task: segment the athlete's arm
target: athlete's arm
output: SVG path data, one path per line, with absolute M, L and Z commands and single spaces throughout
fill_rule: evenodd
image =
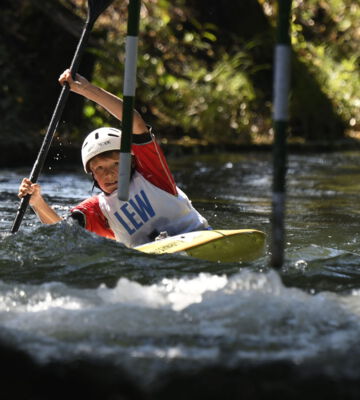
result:
M 86 98 L 95 102 L 101 106 L 118 119 L 122 121 L 123 115 L 123 101 L 118 97 L 103 89 L 98 87 L 91 83 L 85 78 L 79 74 L 76 74 L 76 80 L 73 80 L 69 69 L 67 69 L 59 76 L 59 81 L 62 85 L 66 82 L 69 84 L 71 91 L 83 96 Z M 134 109 L 133 120 L 133 134 L 141 134 L 147 131 L 147 126 L 139 113 Z
M 24 178 L 19 188 L 18 196 L 21 198 L 27 195 L 27 194 L 31 195 L 29 203 L 35 212 L 42 223 L 47 224 L 53 224 L 61 221 L 62 219 L 48 204 L 44 199 L 41 194 L 41 189 L 39 184 L 33 184 L 28 178 Z

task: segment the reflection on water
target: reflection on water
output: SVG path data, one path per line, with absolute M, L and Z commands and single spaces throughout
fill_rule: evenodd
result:
M 290 155 L 287 184 L 286 261 L 281 272 L 271 271 L 268 266 L 268 256 L 249 264 L 203 262 L 179 255 L 158 256 L 143 254 L 89 233 L 67 222 L 51 226 L 41 226 L 32 212 L 27 213 L 18 234 L 8 235 L 18 203 L 16 195 L 20 180 L 28 171 L 4 170 L 0 172 L 0 215 L 1 221 L 0 270 L 0 334 L 2 339 L 10 341 L 45 363 L 52 359 L 72 359 L 90 354 L 126 368 L 132 374 L 142 376 L 145 383 L 157 378 L 161 372 L 173 368 L 195 369 L 200 366 L 217 364 L 232 366 L 251 361 L 290 360 L 300 365 L 312 360 L 331 373 L 353 374 L 360 373 L 356 344 L 360 333 L 360 272 L 359 228 L 360 216 L 358 198 L 360 177 L 359 152 L 345 152 L 332 154 Z M 270 233 L 271 185 L 271 155 L 250 153 L 188 157 L 173 161 L 172 168 L 178 184 L 192 199 L 196 208 L 207 217 L 211 225 L 217 228 L 256 228 Z M 91 194 L 91 184 L 81 172 L 44 174 L 40 180 L 44 193 L 60 214 L 66 215 L 70 207 Z

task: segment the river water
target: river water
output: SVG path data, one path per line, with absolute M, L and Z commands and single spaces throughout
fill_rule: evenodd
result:
M 360 268 L 359 229 L 360 153 L 347 151 L 327 154 L 293 154 L 289 156 L 287 183 L 286 260 L 281 272 L 269 269 L 269 254 L 252 263 L 211 263 L 180 255 L 145 255 L 89 233 L 67 222 L 51 226 L 41 226 L 32 212 L 27 213 L 17 235 L 8 235 L 17 207 L 17 189 L 21 178 L 30 172 L 26 169 L 0 170 L 0 208 L 1 230 L 0 261 L 0 340 L 26 352 L 40 364 L 91 357 L 124 369 L 144 387 L 156 383 L 164 373 L 171 371 L 195 371 L 213 365 L 232 367 L 253 363 L 260 364 L 276 360 L 285 360 L 297 366 L 316 365 L 319 371 L 334 377 L 360 377 L 359 339 L 360 335 Z M 205 155 L 169 161 L 178 184 L 192 199 L 195 206 L 215 228 L 255 228 L 270 233 L 272 163 L 270 154 L 263 153 Z M 45 195 L 60 214 L 66 215 L 70 207 L 91 194 L 91 184 L 79 169 L 61 171 L 55 160 L 39 179 Z

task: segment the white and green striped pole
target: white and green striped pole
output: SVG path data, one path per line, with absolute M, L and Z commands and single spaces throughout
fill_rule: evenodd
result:
M 127 201 L 129 197 L 129 189 L 131 169 L 131 151 L 133 118 L 135 99 L 136 82 L 137 60 L 138 39 L 140 15 L 141 0 L 130 0 L 128 8 L 128 16 L 127 33 L 125 51 L 125 66 L 124 73 L 123 96 L 123 109 L 122 132 L 120 151 L 119 171 L 118 182 L 118 197 L 120 200 Z
M 289 101 L 291 58 L 291 38 L 290 29 L 291 7 L 291 0 L 278 0 L 278 10 L 277 43 L 275 49 L 274 90 L 274 111 L 273 115 L 274 121 L 275 135 L 273 147 L 273 184 L 272 207 L 272 241 L 271 264 L 272 268 L 281 268 L 283 264 L 284 258 L 285 227 L 284 221 L 285 215 L 286 179 L 287 155 L 286 140 L 289 116 Z

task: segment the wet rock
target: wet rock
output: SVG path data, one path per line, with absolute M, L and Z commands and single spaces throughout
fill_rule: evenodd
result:
M 255 365 L 246 365 L 236 368 L 214 367 L 202 369 L 196 372 L 173 372 L 161 377 L 154 385 L 144 388 L 124 371 L 100 360 L 84 359 L 65 362 L 56 361 L 45 365 L 38 364 L 28 355 L 20 350 L 5 344 L 0 344 L 0 358 L 2 362 L 2 398 L 34 400 L 80 399 L 93 400 L 186 400 L 190 399 L 203 400 L 231 399 L 254 400 L 282 399 L 291 400 L 321 400 L 336 399 L 343 400 L 360 398 L 360 381 L 356 378 L 344 378 L 334 379 L 319 371 L 317 366 L 300 367 L 288 362 L 273 362 Z

